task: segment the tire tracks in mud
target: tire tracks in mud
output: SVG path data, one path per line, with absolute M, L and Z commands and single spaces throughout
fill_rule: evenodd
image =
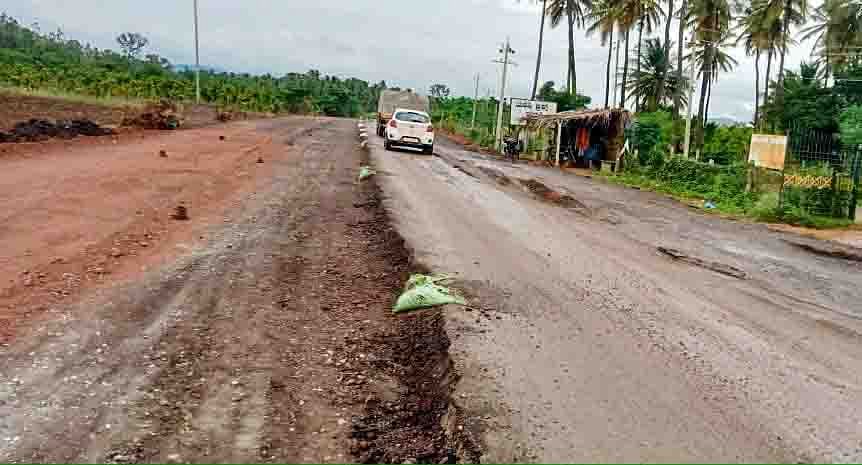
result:
M 9 461 L 206 462 L 345 462 L 349 461 L 432 462 L 476 461 L 476 447 L 459 432 L 459 414 L 448 399 L 456 376 L 448 356 L 448 343 L 439 309 L 395 317 L 388 308 L 414 265 L 402 238 L 391 228 L 375 182 L 355 183 L 355 172 L 367 159 L 354 147 L 343 122 L 334 121 L 275 140 L 293 152 L 283 160 L 266 160 L 275 172 L 270 187 L 250 196 L 208 243 L 167 267 L 143 276 L 139 281 L 107 290 L 80 305 L 96 312 L 63 311 L 64 319 L 43 325 L 39 337 L 3 348 L 10 356 L 0 371 L 17 381 L 6 404 L 0 405 L 0 434 L 19 439 L 0 447 L 0 459 Z

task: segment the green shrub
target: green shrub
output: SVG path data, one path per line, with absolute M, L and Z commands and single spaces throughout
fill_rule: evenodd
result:
M 851 147 L 862 145 L 862 106 L 856 105 L 848 108 L 842 113 L 840 119 L 841 139 L 844 144 Z
M 651 165 L 645 161 L 655 161 L 658 159 L 657 154 L 665 154 L 667 146 L 671 144 L 674 125 L 672 117 L 669 113 L 662 111 L 638 114 L 635 122 L 627 132 L 627 136 L 634 141 L 634 145 L 639 154 L 639 162 L 646 167 Z
M 726 126 L 724 127 L 719 127 L 709 133 L 705 140 L 701 158 L 705 160 L 713 159 L 715 163 L 723 165 L 728 165 L 736 163 L 744 163 L 747 157 L 753 128 L 741 126 Z
M 781 213 L 779 210 L 779 193 L 775 192 L 769 192 L 761 195 L 750 210 L 751 216 L 760 221 L 773 222 L 780 221 Z
M 716 177 L 720 171 L 719 167 L 698 162 L 693 160 L 680 157 L 671 157 L 660 166 L 654 168 L 651 172 L 652 176 L 659 181 L 669 184 L 673 189 L 683 194 L 693 194 L 705 196 L 713 192 Z

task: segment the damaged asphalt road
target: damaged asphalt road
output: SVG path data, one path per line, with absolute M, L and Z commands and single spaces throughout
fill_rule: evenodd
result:
M 446 311 L 451 356 L 463 375 L 452 397 L 467 417 L 467 427 L 486 445 L 482 462 L 534 461 L 539 462 L 783 462 L 806 461 L 847 462 L 861 461 L 862 387 L 862 275 L 859 262 L 831 256 L 819 256 L 784 241 L 787 236 L 760 225 L 740 223 L 707 216 L 660 195 L 617 186 L 544 167 L 509 163 L 467 151 L 447 140 L 439 140 L 434 158 L 406 151 L 386 152 L 372 139 L 374 167 L 391 174 L 380 178 L 397 226 L 422 264 L 437 272 L 456 273 L 467 291 L 474 296 L 475 308 Z

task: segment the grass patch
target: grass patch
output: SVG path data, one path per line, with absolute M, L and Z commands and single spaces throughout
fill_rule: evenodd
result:
M 646 171 L 630 171 L 618 174 L 604 173 L 595 174 L 611 183 L 662 193 L 685 203 L 694 203 L 702 205 L 707 201 L 711 201 L 717 208 L 711 209 L 703 209 L 704 213 L 721 215 L 737 219 L 744 219 L 769 223 L 781 223 L 818 229 L 832 229 L 849 227 L 855 223 L 848 219 L 814 215 L 798 207 L 785 205 L 783 209 L 779 209 L 779 196 L 777 192 L 769 192 L 758 194 L 744 193 L 744 178 L 734 174 L 730 171 L 725 173 L 719 172 L 710 179 L 699 179 L 697 183 L 684 181 L 684 177 L 673 176 L 666 172 L 662 174 Z
M 10 95 L 49 99 L 53 99 L 84 104 L 119 108 L 122 107 L 144 107 L 148 102 L 141 100 L 137 100 L 118 97 L 98 97 L 44 89 L 29 89 L 18 87 L 6 86 L 0 85 L 0 94 L 4 93 Z

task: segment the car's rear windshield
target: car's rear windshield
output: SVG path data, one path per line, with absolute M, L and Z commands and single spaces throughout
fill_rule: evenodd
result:
M 400 112 L 395 115 L 395 119 L 399 121 L 409 122 L 416 123 L 420 123 L 424 124 L 429 122 L 429 118 L 424 115 L 418 113 L 408 112 Z

